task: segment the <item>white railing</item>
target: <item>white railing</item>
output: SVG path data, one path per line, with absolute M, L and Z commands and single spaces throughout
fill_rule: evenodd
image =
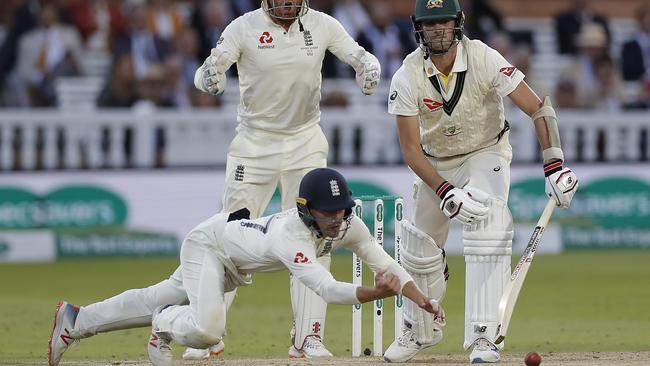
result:
M 230 106 L 212 110 L 159 110 L 142 113 L 120 110 L 73 111 L 69 110 L 0 110 L 0 170 L 12 170 L 100 168 L 215 166 L 224 165 L 228 146 L 235 132 L 236 107 Z M 632 162 L 649 160 L 650 113 L 611 114 L 558 111 L 566 160 L 590 162 L 601 161 Z M 356 105 L 345 108 L 323 108 L 321 124 L 330 143 L 330 164 L 394 164 L 402 161 L 393 117 L 387 114 L 383 105 Z M 514 162 L 519 163 L 539 161 L 540 155 L 530 119 L 519 113 L 508 113 L 508 119 L 511 126 L 510 141 L 513 146 Z

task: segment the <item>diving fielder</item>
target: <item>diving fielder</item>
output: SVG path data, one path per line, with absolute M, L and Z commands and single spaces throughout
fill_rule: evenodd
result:
M 368 302 L 402 293 L 427 313 L 435 314 L 437 321 L 444 322 L 444 313 L 437 303 L 423 295 L 409 274 L 378 245 L 361 219 L 351 214 L 354 203 L 346 181 L 341 174 L 329 168 L 320 168 L 307 173 L 301 183 L 296 208 L 257 219 L 241 219 L 249 214 L 245 208 L 231 214 L 220 213 L 198 225 L 187 235 L 182 245 L 178 270 L 189 304 L 169 304 L 161 297 L 150 304 L 156 308 L 152 312 L 152 333 L 147 345 L 149 358 L 154 366 L 166 366 L 172 364 L 171 340 L 194 348 L 206 348 L 219 342 L 225 331 L 226 317 L 225 293 L 239 286 L 251 284 L 252 273 L 277 271 L 289 269 L 294 277 L 328 302 L 340 304 L 352 304 Z M 57 306 L 49 346 L 49 366 L 56 366 L 69 345 L 76 340 L 107 330 L 102 326 L 111 326 L 110 321 L 122 315 L 123 302 L 132 301 L 128 291 L 112 298 L 80 308 L 62 301 Z M 341 245 L 358 255 L 376 273 L 375 286 L 370 288 L 337 281 L 316 259 L 331 252 Z
M 402 152 L 406 162 L 415 174 L 413 219 L 415 226 L 427 234 L 442 249 L 447 239 L 450 219 L 463 223 L 463 241 L 466 266 L 464 348 L 471 348 L 470 363 L 498 363 L 500 350 L 494 343 L 498 318 L 498 304 L 510 274 L 513 221 L 507 205 L 510 181 L 511 147 L 508 140 L 509 125 L 504 116 L 503 96 L 509 96 L 516 106 L 531 117 L 543 153 L 546 193 L 554 199 L 559 207 L 567 209 L 578 186 L 577 176 L 562 164 L 564 160 L 555 113 L 548 97 L 542 102 L 523 80 L 524 75 L 497 52 L 478 40 L 471 40 L 463 35 L 464 15 L 457 0 L 417 0 L 413 20 L 416 37 L 420 47 L 407 56 L 392 80 L 388 111 L 395 115 Z M 416 308 L 405 303 L 403 332 L 385 352 L 385 360 L 393 362 L 406 362 L 422 349 L 442 341 L 442 329 Z M 429 275 L 429 296 L 442 301 L 446 287 L 446 275 L 435 277 L 436 272 Z M 445 267 L 443 256 L 429 262 L 431 267 Z
M 312 169 L 326 166 L 328 143 L 320 127 L 321 67 L 326 50 L 355 69 L 357 85 L 365 95 L 373 94 L 378 85 L 381 73 L 380 65 L 376 57 L 367 52 L 352 39 L 337 20 L 328 15 L 309 8 L 308 0 L 263 0 L 260 9 L 245 14 L 228 25 L 208 58 L 195 74 L 195 86 L 202 91 L 217 95 L 223 94 L 227 84 L 226 71 L 236 62 L 239 76 L 240 100 L 237 133 L 229 148 L 227 159 L 225 190 L 223 196 L 223 210 L 228 213 L 244 207 L 249 208 L 252 217 L 259 217 L 267 206 L 276 188 L 280 188 L 283 210 L 293 207 L 301 177 Z M 322 357 L 333 356 L 322 344 L 327 304 L 292 276 L 290 288 L 294 315 L 293 343 L 289 350 L 289 357 Z M 188 350 L 184 358 L 204 358 L 208 352 Z M 318 260 L 329 269 L 330 255 Z M 210 353 L 217 353 L 224 347 L 222 343 L 210 349 Z

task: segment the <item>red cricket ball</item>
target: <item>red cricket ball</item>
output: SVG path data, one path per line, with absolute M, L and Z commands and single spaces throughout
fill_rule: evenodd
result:
M 542 358 L 540 354 L 536 352 L 529 352 L 525 357 L 525 365 L 530 366 L 538 366 L 542 363 Z

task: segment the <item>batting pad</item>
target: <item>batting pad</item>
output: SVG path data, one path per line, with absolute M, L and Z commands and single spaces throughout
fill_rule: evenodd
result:
M 327 307 L 327 303 L 317 294 L 293 276 L 291 276 L 290 287 L 291 297 L 294 315 L 295 332 L 293 336 L 293 343 L 297 350 L 302 350 L 304 343 L 306 337 L 316 335 L 323 339 Z M 328 254 L 317 259 L 325 268 L 329 270 L 332 257 Z
M 447 282 L 445 276 L 446 261 L 443 252 L 431 237 L 405 220 L 401 223 L 402 237 L 401 253 L 402 266 L 412 276 L 415 283 L 426 296 L 441 302 L 446 291 Z M 421 344 L 427 344 L 440 341 L 440 336 L 435 337 L 435 333 L 441 331 L 441 326 L 434 321 L 434 315 L 423 310 L 416 304 L 409 299 L 404 298 L 404 322 L 410 324 L 418 339 Z
M 465 329 L 464 348 L 469 348 L 479 337 L 494 341 L 498 319 L 498 305 L 506 285 L 510 279 L 510 265 L 512 250 L 513 224 L 511 215 L 504 201 L 492 197 L 488 202 L 489 210 L 488 217 L 480 223 L 465 228 L 463 233 L 464 251 L 466 266 L 465 303 Z

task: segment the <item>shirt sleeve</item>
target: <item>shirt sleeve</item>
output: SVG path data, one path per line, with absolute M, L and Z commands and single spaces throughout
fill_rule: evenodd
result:
M 242 24 L 244 22 L 244 18 L 240 17 L 231 22 L 223 31 L 219 39 L 214 47 L 223 52 L 227 52 L 228 58 L 231 62 L 231 64 L 237 62 L 241 55 L 241 38 L 245 33 Z
M 327 49 L 340 60 L 356 69 L 362 65 L 358 59 L 366 53 L 365 49 L 358 44 L 346 31 L 338 20 L 326 14 L 323 14 L 323 20 L 325 23 L 325 28 L 330 36 L 330 38 Z
M 309 243 L 300 245 L 283 243 L 273 247 L 277 256 L 295 277 L 320 296 L 328 303 L 353 305 L 359 303 L 356 293 L 357 286 L 353 284 L 335 280 L 331 273 L 315 260 L 316 259 L 315 244 Z
M 406 70 L 403 65 L 394 75 L 391 82 L 388 104 L 388 113 L 393 115 L 416 116 L 419 114 L 418 102 L 412 86 L 408 79 Z
M 345 237 L 346 241 L 344 246 L 354 252 L 371 269 L 375 272 L 389 272 L 395 274 L 400 280 L 400 286 L 402 287 L 408 282 L 413 280 L 411 276 L 381 247 L 378 245 L 361 219 L 355 216 L 352 220 L 351 227 Z
M 500 54 L 495 50 L 487 46 L 485 55 L 486 71 L 487 69 L 488 78 L 491 82 L 492 86 L 496 89 L 498 94 L 503 97 L 511 93 L 525 77 L 525 76 L 522 72 L 512 65 Z

